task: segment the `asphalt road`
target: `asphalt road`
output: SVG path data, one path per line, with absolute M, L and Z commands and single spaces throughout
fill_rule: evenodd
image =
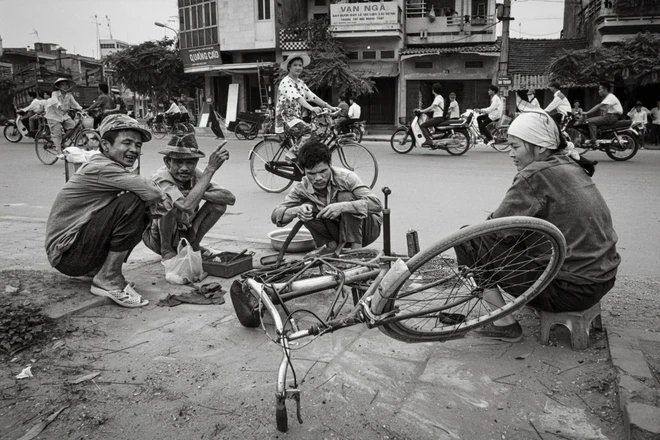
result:
M 364 142 L 378 159 L 380 172 L 376 188 L 387 186 L 394 192 L 391 197 L 393 250 L 402 252 L 406 249 L 405 234 L 408 229 L 417 229 L 422 249 L 463 225 L 480 221 L 496 208 L 515 175 L 515 169 L 506 153 L 499 153 L 483 146 L 475 147 L 463 156 L 455 157 L 441 151 L 415 150 L 405 155 L 396 154 L 387 143 Z M 629 162 L 613 162 L 603 152 L 590 153 L 589 157 L 599 161 L 595 181 L 609 204 L 619 238 L 619 251 L 623 258 L 620 275 L 656 277 L 660 250 L 660 151 L 642 150 Z M 10 144 L 3 136 L 0 140 L 0 216 L 46 218 L 57 193 L 64 184 L 64 169 L 62 161 L 47 167 L 37 160 L 33 143 L 24 140 L 17 144 Z M 249 173 L 248 153 L 255 142 L 231 140 L 226 147 L 232 156 L 216 175 L 215 181 L 235 192 L 237 202 L 213 229 L 213 233 L 252 239 L 265 239 L 268 232 L 275 229 L 270 220 L 270 213 L 285 195 L 264 193 L 253 181 Z M 166 140 L 155 140 L 143 146 L 142 175 L 147 176 L 163 164 L 158 151 L 166 145 Z M 199 137 L 198 141 L 202 150 L 210 153 L 219 142 L 211 138 Z M 588 227 L 584 219 L 574 219 Z M 206 162 L 203 158 L 199 167 L 204 167 Z

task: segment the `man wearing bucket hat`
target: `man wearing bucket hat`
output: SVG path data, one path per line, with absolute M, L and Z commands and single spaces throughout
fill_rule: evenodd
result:
M 587 173 L 572 159 L 563 153 L 562 149 L 565 145 L 556 124 L 548 114 L 540 110 L 523 112 L 514 120 L 508 131 L 511 157 L 518 172 L 500 205 L 488 218 L 498 218 L 514 216 L 528 216 L 543 219 L 555 225 L 566 238 L 566 257 L 558 274 L 548 287 L 530 302 L 531 306 L 544 311 L 561 312 L 586 310 L 596 304 L 614 285 L 620 257 L 616 250 L 617 235 L 614 231 L 610 211 L 604 199 Z M 459 264 L 471 266 L 478 262 L 481 267 L 497 259 L 500 266 L 515 254 L 524 255 L 528 250 L 512 252 L 512 244 L 503 243 L 494 237 L 486 236 L 456 249 Z M 519 296 L 535 279 L 532 257 L 526 257 L 524 264 L 532 265 L 526 273 L 502 278 L 483 286 L 483 295 L 487 302 L 499 307 L 506 304 L 499 289 L 513 296 Z M 522 339 L 522 327 L 510 314 L 476 331 L 479 335 L 515 343 Z
M 51 138 L 58 152 L 61 153 L 61 147 L 64 131 L 71 129 L 76 125 L 68 114 L 69 110 L 82 110 L 82 108 L 76 101 L 71 93 L 76 84 L 72 80 L 64 78 L 58 78 L 53 85 L 55 89 L 45 105 L 45 114 L 50 130 Z
M 278 97 L 276 105 L 275 118 L 275 133 L 282 133 L 286 130 L 292 130 L 301 135 L 308 133 L 310 131 L 309 127 L 302 119 L 302 107 L 312 112 L 317 113 L 321 111 L 321 107 L 336 111 L 336 109 L 314 94 L 300 78 L 304 67 L 310 64 L 310 59 L 308 55 L 304 53 L 295 53 L 288 56 L 286 60 L 281 63 L 280 68 L 288 73 L 281 81 L 278 87 Z M 315 103 L 320 107 L 312 106 L 309 102 Z
M 148 215 L 159 216 L 167 212 L 172 206 L 165 197 L 162 190 L 152 181 L 130 171 L 140 155 L 142 144 L 151 140 L 151 133 L 139 127 L 137 121 L 124 115 L 111 115 L 104 119 L 99 129 L 101 136 L 100 153 L 91 157 L 64 186 L 55 200 L 48 219 L 45 245 L 50 264 L 63 274 L 76 277 L 93 274 L 91 291 L 94 295 L 107 297 L 123 307 L 140 307 L 148 304 L 122 276 L 122 266 L 131 251 L 140 241 L 148 221 Z
M 228 205 L 234 205 L 235 199 L 233 194 L 211 180 L 225 161 L 229 159 L 229 152 L 223 148 L 227 141 L 223 141 L 209 157 L 209 162 L 204 172 L 197 168 L 198 160 L 206 155 L 199 150 L 193 132 L 183 135 L 175 135 L 170 141 L 166 149 L 158 153 L 164 155 L 164 165 L 151 176 L 152 181 L 161 187 L 173 204 L 173 208 L 161 218 L 152 220 L 143 234 L 143 241 L 146 246 L 161 256 L 163 261 L 174 257 L 180 240 L 185 237 L 195 250 L 201 250 L 205 256 L 212 256 L 214 252 L 199 245 L 203 238 L 224 214 Z M 204 199 L 204 205 L 199 206 Z

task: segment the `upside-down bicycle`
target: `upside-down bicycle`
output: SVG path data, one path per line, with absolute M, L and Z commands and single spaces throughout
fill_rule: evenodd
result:
M 527 217 L 511 217 L 491 220 L 464 228 L 438 241 L 410 258 L 391 255 L 389 235 L 389 211 L 385 195 L 384 248 L 382 252 L 366 250 L 351 251 L 338 257 L 314 257 L 282 264 L 286 243 L 275 264 L 249 273 L 231 287 L 231 298 L 239 321 L 246 327 L 261 327 L 267 332 L 263 320 L 264 313 L 269 313 L 275 328 L 275 338 L 270 338 L 281 347 L 283 355 L 279 366 L 275 397 L 277 430 L 284 432 L 288 430 L 287 398 L 296 402 L 298 422 L 302 423 L 300 412 L 301 394 L 292 361 L 292 342 L 306 338 L 316 338 L 349 326 L 365 324 L 370 328 L 377 327 L 386 335 L 405 342 L 421 342 L 444 341 L 462 336 L 471 330 L 509 314 L 525 305 L 550 283 L 563 263 L 566 250 L 565 238 L 556 227 L 543 220 Z M 324 319 L 307 310 L 290 310 L 287 301 L 333 288 L 334 293 Z M 460 264 L 456 249 L 473 246 L 485 238 L 495 246 L 506 244 L 507 251 L 494 256 L 490 250 L 477 249 L 478 255 L 484 255 L 469 266 Z M 486 288 L 499 288 L 505 301 L 502 307 L 488 303 L 483 294 Z M 303 328 L 295 315 L 309 313 L 319 323 Z M 346 313 L 341 313 L 349 298 L 348 289 L 352 294 L 354 308 Z M 300 223 L 293 228 L 288 241 L 295 236 Z M 286 379 L 290 368 L 293 375 L 293 381 Z M 513 297 L 505 289 L 518 291 Z

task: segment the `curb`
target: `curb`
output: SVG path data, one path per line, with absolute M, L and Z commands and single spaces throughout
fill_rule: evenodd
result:
M 647 363 L 639 343 L 640 339 L 649 340 L 660 342 L 660 334 L 640 334 L 608 325 L 608 340 L 611 360 L 617 374 L 617 388 L 619 399 L 619 407 L 622 412 L 624 421 L 624 429 L 627 440 L 647 440 L 660 439 L 660 390 L 652 386 L 656 380 Z
M 110 305 L 114 303 L 109 298 L 97 297 L 78 304 L 72 308 L 66 307 L 65 302 L 64 304 L 60 303 L 49 306 L 44 312 L 45 315 L 54 320 L 57 320 L 82 313 L 90 309 L 105 305 Z

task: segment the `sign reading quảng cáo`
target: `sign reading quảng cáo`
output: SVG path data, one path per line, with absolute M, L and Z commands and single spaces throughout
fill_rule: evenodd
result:
M 208 66 L 217 65 L 222 65 L 222 62 L 220 52 L 220 44 L 215 44 L 198 48 L 182 49 L 180 51 L 181 57 L 185 68 Z

